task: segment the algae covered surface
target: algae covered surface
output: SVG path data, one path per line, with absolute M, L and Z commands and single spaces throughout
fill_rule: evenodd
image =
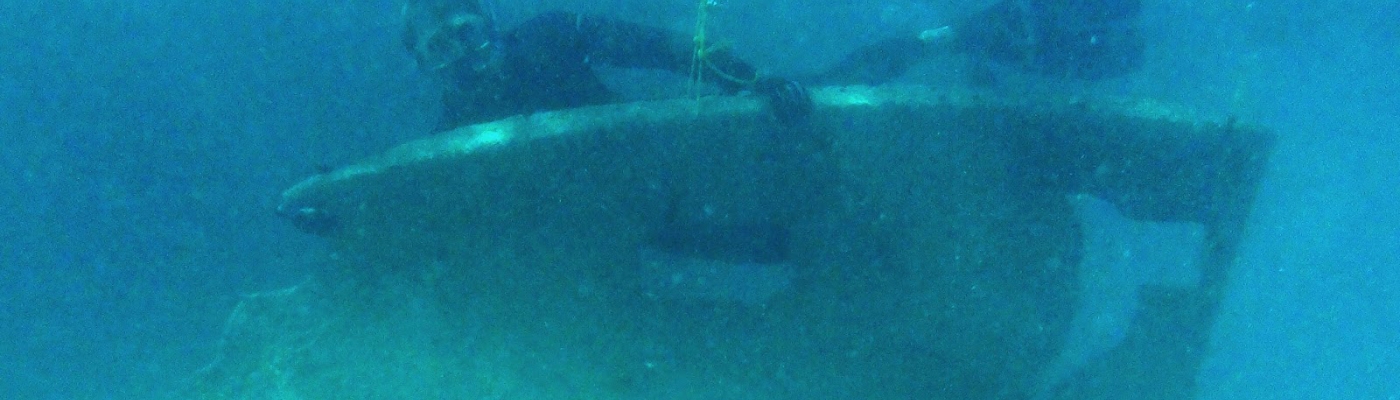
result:
M 1139 320 L 1209 326 L 1232 248 L 1232 221 L 1244 215 L 1268 145 L 1267 134 L 1228 122 L 1210 122 L 1143 102 L 1016 100 L 914 87 L 823 88 L 809 126 L 781 126 L 768 118 L 755 98 L 714 98 L 614 105 L 538 114 L 463 128 L 404 145 L 374 159 L 308 180 L 285 193 L 283 206 L 335 216 L 338 229 L 327 234 L 338 254 L 328 272 L 291 289 L 247 296 L 228 319 L 219 357 L 197 376 L 192 397 L 261 399 L 424 398 L 577 399 L 1026 398 L 1064 393 L 1094 393 L 1095 388 L 1077 385 L 1150 353 L 1172 372 L 1195 369 L 1200 357 L 1185 350 L 1203 338 L 1186 335 L 1147 350 L 1131 346 L 1151 334 L 1128 327 L 1125 348 L 1079 370 L 1047 370 L 1061 355 L 1080 304 L 1084 233 L 1071 200 L 1082 193 L 1105 199 L 1129 219 L 1196 222 L 1208 230 L 1199 282 L 1182 288 L 1154 288 Z M 777 231 L 761 243 L 778 249 L 779 260 L 745 260 L 740 252 L 753 225 Z M 659 252 L 677 232 L 699 229 L 727 234 L 687 235 L 686 255 Z M 1153 314 L 1187 300 L 1203 314 Z M 1191 383 L 1139 376 L 1160 387 L 1189 387 Z

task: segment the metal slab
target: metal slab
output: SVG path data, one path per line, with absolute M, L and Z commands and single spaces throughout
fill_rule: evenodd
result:
M 209 397 L 292 395 L 302 398 L 384 397 L 405 398 L 1026 398 L 1189 397 L 1247 212 L 1273 142 L 1269 131 L 1228 121 L 1211 121 L 1150 101 L 998 96 L 918 87 L 834 87 L 813 92 L 816 107 L 809 123 L 785 128 L 770 118 L 758 98 L 730 97 L 620 104 L 543 113 L 460 128 L 402 145 L 375 158 L 306 180 L 284 192 L 279 212 L 333 241 L 343 256 L 338 274 L 276 297 L 250 298 L 244 316 L 231 319 L 224 357 L 200 375 L 196 392 Z M 1075 312 L 1083 239 L 1069 198 L 1083 193 L 1103 199 L 1137 220 L 1197 222 L 1207 231 L 1198 285 L 1144 288 L 1139 312 L 1122 343 L 1074 371 L 1045 371 L 1058 358 Z M 783 260 L 769 264 L 655 252 L 661 236 L 710 229 L 742 235 L 779 228 Z M 696 233 L 702 252 L 723 255 L 727 241 Z

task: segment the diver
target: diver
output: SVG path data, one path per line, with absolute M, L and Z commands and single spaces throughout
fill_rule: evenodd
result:
M 769 99 L 776 117 L 787 124 L 803 117 L 811 108 L 810 100 L 802 86 L 788 79 L 760 76 L 755 68 L 723 49 L 701 49 L 703 54 L 697 57 L 694 37 L 670 31 L 603 17 L 564 12 L 543 13 L 507 31 L 498 30 L 492 17 L 479 0 L 410 0 L 404 7 L 405 28 L 402 42 L 412 53 L 421 68 L 440 77 L 447 83 L 443 96 L 443 117 L 438 126 L 439 130 L 531 112 L 616 102 L 620 98 L 593 73 L 593 64 L 667 70 L 683 74 L 695 67 L 692 78 L 715 84 L 728 95 L 751 90 Z
M 402 11 L 405 19 L 403 41 L 421 68 L 446 81 L 440 130 L 530 112 L 615 102 L 620 99 L 592 71 L 595 64 L 699 74 L 691 78 L 716 84 L 727 95 L 751 90 L 769 99 L 775 116 L 787 125 L 803 118 L 811 110 L 811 101 L 802 85 L 879 84 L 897 78 L 917 63 L 940 53 L 960 53 L 1042 75 L 1081 79 L 1098 79 L 1130 72 L 1140 65 L 1143 46 L 1135 25 L 1141 0 L 1004 0 L 957 23 L 937 29 L 892 38 L 860 48 L 826 71 L 796 81 L 758 74 L 755 68 L 724 49 L 702 49 L 698 58 L 693 36 L 604 17 L 562 12 L 544 13 L 503 32 L 481 0 L 409 0 Z

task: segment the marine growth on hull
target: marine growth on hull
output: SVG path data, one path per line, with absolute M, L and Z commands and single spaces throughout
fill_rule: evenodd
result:
M 810 123 L 788 127 L 767 116 L 760 98 L 714 97 L 598 106 L 534 114 L 463 127 L 401 145 L 379 156 L 306 180 L 284 192 L 279 211 L 336 246 L 334 268 L 298 287 L 246 297 L 228 320 L 219 357 L 196 378 L 195 398 L 843 399 L 1189 398 L 1239 235 L 1273 139 L 1264 129 L 1200 116 L 1147 101 L 999 97 L 983 93 L 892 86 L 818 88 Z

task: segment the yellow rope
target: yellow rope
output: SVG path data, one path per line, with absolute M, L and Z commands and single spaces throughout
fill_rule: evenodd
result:
M 709 8 L 715 5 L 715 0 L 698 0 L 696 25 L 693 38 L 694 46 L 690 71 L 691 93 L 698 101 L 702 90 L 704 70 L 709 63 L 706 58 L 708 50 L 706 32 Z
M 697 17 L 693 39 L 694 45 L 690 70 L 690 93 L 698 102 L 703 92 L 706 72 L 708 71 L 723 80 L 744 85 L 753 85 L 758 79 L 757 75 L 747 79 L 735 76 L 716 66 L 710 58 L 709 54 L 726 49 L 725 45 L 719 44 L 711 45 L 708 40 L 707 31 L 707 24 L 710 9 L 719 5 L 717 0 L 698 0 L 697 7 Z

